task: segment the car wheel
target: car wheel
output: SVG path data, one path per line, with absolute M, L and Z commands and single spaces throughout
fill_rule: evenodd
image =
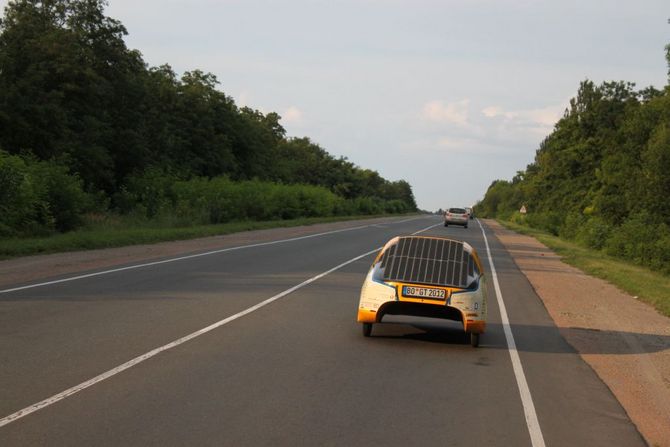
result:
M 464 224 L 464 228 L 467 229 L 468 227 L 467 223 L 465 226 Z
M 445 221 L 444 226 L 447 227 L 448 227 L 448 225 Z
M 480 334 L 476 333 L 471 333 L 470 336 L 470 340 L 471 346 L 476 347 L 480 346 L 479 345 Z
M 363 335 L 366 337 L 370 337 L 371 335 L 372 327 L 372 323 L 363 323 Z

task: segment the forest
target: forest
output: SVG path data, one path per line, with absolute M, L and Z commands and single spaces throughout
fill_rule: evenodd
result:
M 236 220 L 261 220 L 319 216 L 403 213 L 417 211 L 412 189 L 406 181 L 388 181 L 373 170 L 358 167 L 344 157 L 336 158 L 307 137 L 288 137 L 277 112 L 264 113 L 248 107 L 238 107 L 232 98 L 220 90 L 217 76 L 195 69 L 179 75 L 168 65 L 149 67 L 139 51 L 127 48 L 124 39 L 128 32 L 121 22 L 105 15 L 106 0 L 15 0 L 8 3 L 0 23 L 0 237 L 9 238 L 69 232 L 102 215 L 131 216 L 136 219 L 160 220 L 165 218 L 179 225 L 218 223 Z
M 534 161 L 510 180 L 496 180 L 489 187 L 483 200 L 475 207 L 480 216 L 496 217 L 548 231 L 563 238 L 619 258 L 670 274 L 670 85 L 661 90 L 650 87 L 639 90 L 630 82 L 604 82 L 600 86 L 586 79 L 580 85 L 563 116 L 555 125 L 553 132 L 544 139 L 536 152 Z M 665 49 L 670 78 L 670 44 Z M 522 204 L 527 208 L 527 215 L 519 212 Z

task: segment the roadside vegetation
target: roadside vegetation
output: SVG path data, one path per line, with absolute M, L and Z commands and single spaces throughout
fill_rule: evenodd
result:
M 358 167 L 344 158 L 335 158 L 307 137 L 288 138 L 277 113 L 264 113 L 248 107 L 240 107 L 218 87 L 216 76 L 196 70 L 177 75 L 168 64 L 152 68 L 143 61 L 140 51 L 128 49 L 123 39 L 127 32 L 123 24 L 105 15 L 105 0 L 13 0 L 6 5 L 0 26 L 0 252 L 7 256 L 18 239 L 72 241 L 70 245 L 56 242 L 48 249 L 98 246 L 91 240 L 112 237 L 89 229 L 100 227 L 100 222 L 116 222 L 115 231 L 127 227 L 131 233 L 171 232 L 170 239 L 212 224 L 207 231 L 227 231 L 225 223 L 262 222 L 275 226 L 286 220 L 406 213 L 417 211 L 410 185 L 405 181 L 388 181 L 372 170 Z M 148 242 L 153 237 L 122 236 L 109 244 L 119 245 L 121 240 Z
M 637 91 L 633 84 L 626 82 L 606 82 L 599 86 L 588 80 L 582 82 L 564 115 L 555 125 L 554 130 L 540 145 L 533 162 L 511 180 L 496 180 L 489 187 L 484 198 L 475 208 L 479 216 L 496 218 L 516 224 L 518 228 L 531 228 L 545 231 L 560 238 L 551 239 L 553 245 L 569 249 L 593 274 L 595 267 L 589 267 L 591 260 L 598 258 L 607 265 L 608 273 L 601 273 L 619 285 L 637 281 L 615 266 L 613 259 L 648 268 L 662 275 L 653 276 L 655 282 L 665 278 L 665 296 L 669 297 L 666 280 L 670 274 L 670 85 L 659 91 L 651 86 Z M 666 49 L 670 78 L 670 44 Z M 667 314 L 668 303 L 656 305 Z M 525 214 L 519 213 L 522 206 L 527 210 Z
M 600 250 L 590 249 L 571 241 L 565 240 L 546 231 L 507 221 L 499 220 L 499 222 L 509 229 L 535 238 L 560 255 L 563 261 L 591 275 L 605 280 L 611 283 L 640 300 L 652 305 L 663 315 L 670 317 L 670 275 L 665 274 L 632 264 L 610 256 Z

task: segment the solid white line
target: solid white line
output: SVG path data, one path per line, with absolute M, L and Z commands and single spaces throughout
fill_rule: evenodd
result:
M 487 237 L 483 227 L 478 219 L 476 219 L 481 229 L 487 251 L 489 264 L 493 281 L 498 304 L 500 309 L 501 318 L 510 356 L 520 395 L 525 415 L 526 422 L 533 447 L 544 447 L 545 445 L 543 437 L 530 391 L 523 369 L 512 332 L 502 295 L 491 253 Z
M 124 271 L 190 259 L 232 251 L 295 241 L 327 235 L 371 227 L 377 224 L 371 224 L 360 226 L 325 232 L 281 240 L 271 241 L 228 248 L 211 251 L 146 263 L 118 268 L 61 279 L 1 290 L 0 294 L 2 294 L 50 285 L 67 282 Z M 407 220 L 396 222 L 389 222 L 391 224 L 407 222 Z
M 305 286 L 312 283 L 345 266 L 363 258 L 381 249 L 376 248 L 349 260 L 263 301 L 236 314 L 228 317 L 190 334 L 180 338 L 172 342 L 152 350 L 86 381 L 57 394 L 0 419 L 0 428 L 41 409 L 51 405 L 128 369 L 162 352 L 173 348 L 233 321 L 253 312 L 271 303 L 280 299 Z

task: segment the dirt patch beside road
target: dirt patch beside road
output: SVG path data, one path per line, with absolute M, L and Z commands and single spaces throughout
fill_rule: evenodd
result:
M 652 308 L 603 280 L 589 276 L 577 269 L 562 262 L 559 256 L 535 239 L 506 229 L 495 221 L 484 220 L 505 247 L 540 297 L 564 337 L 610 388 L 645 438 L 651 446 L 670 446 L 670 319 L 661 315 Z

